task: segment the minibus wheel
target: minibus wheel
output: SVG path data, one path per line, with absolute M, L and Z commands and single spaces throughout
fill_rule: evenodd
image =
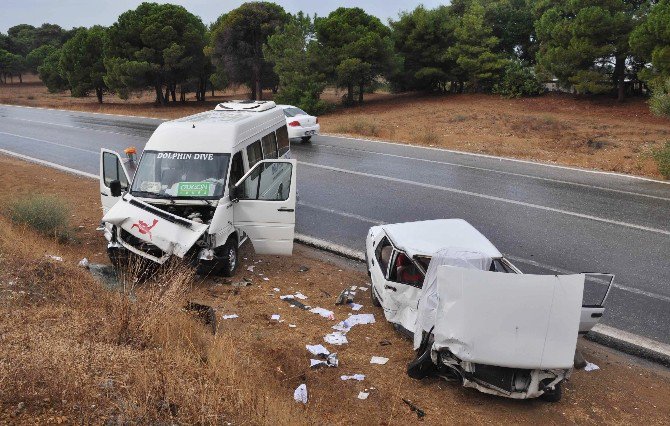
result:
M 237 239 L 233 236 L 231 236 L 223 247 L 221 251 L 220 258 L 220 267 L 219 271 L 223 276 L 228 277 L 233 276 L 237 268 L 238 264 L 238 250 Z

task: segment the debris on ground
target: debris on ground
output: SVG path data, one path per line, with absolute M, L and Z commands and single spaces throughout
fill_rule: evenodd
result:
M 63 258 L 59 256 L 51 255 L 46 255 L 46 257 L 56 261 L 62 262 L 63 260 Z
M 342 381 L 353 380 L 362 381 L 365 379 L 365 375 L 363 374 L 354 374 L 352 375 L 342 375 L 341 378 Z
M 382 346 L 388 346 L 392 344 L 389 340 L 383 340 L 378 343 Z
M 222 315 L 222 317 L 223 320 L 230 319 L 238 318 L 238 315 L 236 314 L 226 314 Z
M 580 350 L 576 350 L 575 354 L 574 359 L 573 365 L 575 369 L 583 369 L 586 367 L 587 363 Z
M 362 400 L 366 400 L 368 398 L 369 394 L 369 392 L 360 391 L 357 397 L 358 399 Z
M 296 292 L 298 293 L 288 295 L 284 295 L 280 296 L 281 301 L 282 300 L 291 299 L 297 299 L 304 300 L 308 298 L 308 297 L 303 294 L 299 292 Z
M 232 285 L 234 287 L 244 287 L 251 286 L 252 284 L 251 280 L 247 279 L 248 278 L 244 278 L 240 281 L 236 282 L 232 282 L 231 286 Z
M 289 328 L 295 328 L 298 327 L 294 324 L 288 324 Z
M 334 320 L 334 312 L 320 307 L 316 307 L 311 309 L 310 308 L 310 312 L 317 314 L 325 318 L 332 320 Z
M 248 266 L 247 269 L 247 271 L 251 272 L 255 272 L 254 271 L 255 266 L 253 264 L 252 266 Z
M 300 273 L 306 272 L 310 270 L 310 268 L 306 266 L 301 266 L 298 270 L 298 272 L 302 272 Z
M 402 398 L 403 402 L 408 405 L 411 411 L 415 411 L 417 415 L 418 419 L 422 419 L 425 416 L 425 412 L 414 404 L 413 402 L 405 398 Z
M 280 319 L 280 315 L 278 314 L 273 314 L 270 319 L 275 321 L 279 321 Z
M 363 306 L 363 305 L 355 303 L 349 303 L 349 305 L 353 311 L 359 311 Z
M 586 371 L 593 371 L 598 370 L 601 368 L 597 365 L 587 361 L 585 366 L 584 369 Z
M 281 290 L 278 288 L 274 288 L 272 289 L 276 292 L 280 292 Z
M 119 289 L 123 287 L 123 283 L 120 281 L 116 271 L 113 266 L 109 265 L 99 264 L 89 264 L 88 269 L 92 276 L 99 282 L 108 290 L 115 290 Z
M 88 269 L 90 263 L 88 259 L 87 258 L 83 258 L 78 262 L 78 266 L 83 268 Z
M 301 403 L 306 404 L 308 399 L 308 396 L 306 384 L 301 384 L 295 389 L 294 394 L 294 400 Z
M 366 287 L 359 287 L 359 290 L 363 291 L 367 291 L 369 289 Z
M 370 364 L 376 364 L 383 365 L 387 363 L 389 359 L 384 357 L 376 356 L 372 356 L 371 361 L 370 359 Z
M 304 310 L 310 310 L 308 309 L 312 308 L 298 301 L 291 297 L 286 297 L 288 298 L 284 298 L 280 299 L 283 300 L 291 305 L 291 307 L 297 307 Z
M 324 340 L 328 343 L 335 345 L 338 345 L 347 344 L 348 342 L 346 335 L 338 331 L 331 333 L 324 336 Z
M 355 295 L 355 290 L 354 292 L 355 287 L 348 287 L 342 291 L 336 300 L 335 304 L 338 305 L 342 305 L 346 304 L 353 303 Z
M 326 359 L 310 359 L 310 368 L 318 368 L 323 366 L 334 367 L 338 367 L 339 363 L 338 357 L 336 353 L 332 353 L 323 357 Z
M 369 324 L 375 323 L 375 319 L 373 314 L 356 314 L 351 316 L 332 327 L 334 329 L 345 333 L 349 331 L 352 327 L 356 325 Z
M 311 354 L 316 355 L 322 355 L 326 356 L 330 354 L 330 351 L 322 345 L 320 344 L 316 344 L 318 345 L 306 345 L 306 348 Z

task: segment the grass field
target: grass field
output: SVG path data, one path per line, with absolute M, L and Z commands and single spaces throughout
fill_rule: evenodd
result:
M 367 96 L 365 106 L 350 108 L 338 108 L 320 118 L 322 132 L 355 136 L 518 158 L 660 178 L 658 168 L 652 154 L 670 139 L 670 120 L 653 116 L 649 111 L 645 100 L 637 98 L 619 104 L 610 98 L 580 99 L 564 94 L 551 94 L 535 98 L 509 100 L 491 95 L 430 95 L 377 93 Z M 26 77 L 24 85 L 14 84 L 0 85 L 0 103 L 166 118 L 175 118 L 213 108 L 216 103 L 226 99 L 243 98 L 249 96 L 244 88 L 219 92 L 205 103 L 189 102 L 160 107 L 153 105 L 153 94 L 147 91 L 124 102 L 110 94 L 100 106 L 94 98 L 71 98 L 68 92 L 50 94 L 36 77 Z M 323 99 L 336 103 L 343 94 L 329 89 Z M 266 98 L 271 98 L 272 93 L 265 93 Z
M 85 256 L 93 262 L 106 262 L 104 238 L 94 230 L 100 219 L 98 183 L 0 155 L 0 191 L 13 196 L 0 198 L 0 423 L 15 424 L 57 423 L 266 424 L 407 424 L 417 422 L 417 416 L 401 401 L 404 396 L 427 412 L 423 423 L 626 424 L 663 424 L 669 417 L 670 374 L 667 369 L 649 366 L 592 343 L 579 342 L 586 358 L 602 368 L 594 372 L 576 371 L 564 390 L 563 400 L 558 404 L 497 398 L 438 379 L 411 380 L 404 371 L 413 356 L 412 345 L 383 320 L 383 311 L 370 305 L 368 292 L 358 292 L 357 301 L 364 305 L 362 312 L 375 314 L 376 324 L 355 326 L 347 335 L 350 344 L 339 346 L 325 345 L 339 354 L 339 368 L 310 369 L 306 344 L 320 344 L 336 322 L 290 306 L 278 296 L 299 291 L 309 298 L 303 302 L 333 310 L 338 322 L 352 312 L 347 306 L 334 306 L 335 297 L 348 285 L 368 286 L 367 277 L 358 265 L 298 245 L 291 258 L 255 255 L 246 247 L 238 274 L 232 280 L 251 279 L 251 287 L 233 287 L 220 278 L 200 279 L 178 266 L 156 281 L 140 284 L 128 279 L 126 293 L 108 291 L 76 263 Z M 43 193 L 64 199 L 71 211 L 70 224 L 74 237 L 64 244 L 9 221 L 7 211 L 14 200 Z M 216 335 L 196 316 L 183 308 L 190 299 L 214 307 L 218 318 L 223 314 L 239 314 L 239 318 L 218 321 Z M 301 382 L 307 385 L 310 401 L 304 406 L 293 401 L 293 391 Z M 363 382 L 340 381 L 340 374 L 366 374 Z M 372 355 L 390 358 L 386 365 L 370 365 Z M 355 397 L 366 388 L 371 394 L 366 401 Z M 280 314 L 282 322 L 270 320 L 272 314 Z M 61 256 L 62 262 L 47 256 Z

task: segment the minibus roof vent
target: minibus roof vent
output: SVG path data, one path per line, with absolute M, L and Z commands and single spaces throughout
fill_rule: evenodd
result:
M 239 111 L 260 112 L 269 110 L 276 107 L 275 102 L 271 101 L 238 100 L 233 100 L 220 103 L 215 107 L 215 111 Z

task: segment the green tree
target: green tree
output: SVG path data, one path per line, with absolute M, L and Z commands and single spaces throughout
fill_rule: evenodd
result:
M 46 44 L 32 50 L 26 57 L 26 65 L 29 71 L 36 73 L 39 66 L 42 65 L 47 56 L 55 50 L 59 49 L 51 44 Z
M 515 98 L 529 96 L 537 96 L 544 92 L 544 87 L 536 75 L 534 69 L 522 61 L 518 60 L 514 60 L 509 62 L 504 71 L 501 81 L 494 86 L 494 92 L 509 98 Z
M 157 104 L 167 104 L 170 94 L 176 102 L 176 86 L 199 72 L 198 68 L 204 61 L 204 50 L 206 29 L 200 18 L 190 13 L 183 7 L 170 4 L 142 3 L 137 9 L 128 11 L 120 15 L 117 21 L 109 28 L 105 52 L 104 64 L 106 69 L 104 81 L 108 88 L 125 98 L 131 91 L 154 87 Z
M 72 96 L 78 97 L 87 96 L 90 91 L 94 90 L 99 103 L 103 102 L 103 93 L 106 88 L 104 80 L 105 70 L 103 54 L 103 47 L 106 42 L 106 28 L 99 26 L 95 26 L 89 29 L 82 28 L 62 46 L 61 51 L 60 65 L 63 77 L 67 80 Z
M 542 0 L 536 7 L 537 18 L 535 25 L 540 46 L 537 58 L 540 68 L 556 76 L 563 85 L 573 84 L 578 91 L 595 93 L 609 91 L 611 87 L 616 87 L 619 101 L 625 98 L 625 85 L 626 63 L 630 56 L 629 36 L 634 27 L 638 10 L 647 2 L 642 0 Z
M 329 78 L 340 86 L 348 88 L 346 102 L 350 104 L 354 103 L 354 88 L 358 87 L 358 102 L 362 104 L 365 88 L 378 77 L 391 75 L 399 66 L 399 57 L 395 55 L 390 29 L 377 18 L 366 13 L 360 8 L 348 8 L 340 7 L 324 18 L 317 18 L 315 24 L 317 39 L 324 49 L 325 63 Z
M 277 79 L 272 70 L 272 65 L 264 57 L 263 48 L 269 37 L 277 31 L 287 20 L 288 16 L 282 7 L 271 2 L 245 2 L 239 7 L 219 17 L 212 27 L 212 38 L 210 44 L 210 49 L 213 61 L 219 70 L 218 72 L 224 74 L 230 83 L 245 84 L 250 87 L 253 99 L 262 99 L 262 89 L 269 86 L 268 81 Z
M 42 64 L 38 69 L 39 76 L 42 81 L 50 92 L 56 92 L 64 90 L 68 88 L 68 82 L 63 76 L 63 72 L 60 66 L 61 58 L 61 53 L 60 49 L 54 49 L 45 59 Z
M 527 63 L 534 64 L 537 47 L 534 25 L 532 4 L 533 0 L 489 0 L 482 3 L 485 8 L 485 23 L 491 27 L 493 35 L 499 38 L 498 51 L 510 57 L 516 57 Z
M 455 79 L 453 72 L 456 65 L 454 60 L 445 52 L 454 42 L 455 21 L 448 6 L 441 6 L 435 9 L 429 10 L 419 5 L 411 12 L 405 12 L 401 13 L 398 20 L 390 22 L 395 49 L 402 60 L 402 66 L 391 77 L 391 81 L 396 90 L 435 90 L 443 92 L 447 90 L 449 82 Z
M 7 78 L 12 78 L 17 75 L 22 83 L 21 76 L 25 69 L 25 60 L 22 56 L 4 50 L 0 50 L 0 74 L 4 82 L 7 83 Z
M 291 16 L 282 29 L 268 38 L 267 43 L 264 47 L 264 55 L 266 59 L 274 64 L 274 70 L 279 78 L 279 90 L 275 100 L 282 103 L 295 105 L 313 114 L 322 113 L 326 107 L 325 102 L 319 99 L 326 85 L 326 78 L 321 69 L 322 57 L 319 44 L 316 40 L 313 22 L 309 16 L 299 11 L 297 15 Z
M 460 73 L 467 81 L 471 90 L 476 92 L 482 90 L 490 89 L 495 81 L 499 78 L 502 70 L 506 64 L 504 56 L 495 51 L 499 43 L 499 38 L 492 35 L 492 29 L 486 25 L 484 20 L 485 10 L 483 6 L 474 0 L 463 15 L 459 18 L 454 33 L 456 43 L 447 50 L 448 54 L 457 64 Z
M 652 68 L 647 74 L 646 79 L 650 81 L 653 76 L 659 76 L 662 78 L 670 77 L 670 0 L 662 0 L 655 5 L 652 6 L 645 20 L 640 23 L 633 31 L 630 37 L 630 44 L 633 51 L 646 61 L 651 62 Z

